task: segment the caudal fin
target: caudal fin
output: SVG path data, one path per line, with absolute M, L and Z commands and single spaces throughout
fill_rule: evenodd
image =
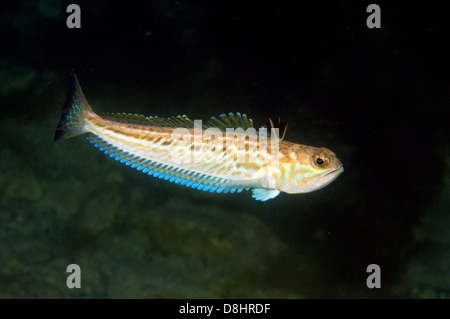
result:
M 82 134 L 86 132 L 85 125 L 85 119 L 87 114 L 93 111 L 85 98 L 74 71 L 72 70 L 69 77 L 69 90 L 63 109 L 61 117 L 55 132 L 54 141 L 65 139 Z

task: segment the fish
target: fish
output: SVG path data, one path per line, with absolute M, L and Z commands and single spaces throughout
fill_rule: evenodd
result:
M 224 113 L 217 117 L 212 117 L 204 123 L 200 120 L 193 121 L 185 115 L 181 115 L 164 118 L 127 113 L 95 113 L 85 97 L 73 69 L 69 77 L 69 91 L 55 132 L 54 141 L 59 141 L 90 132 L 88 140 L 99 150 L 114 160 L 148 175 L 194 189 L 217 193 L 239 193 L 245 190 L 251 190 L 253 198 L 260 201 L 266 201 L 274 198 L 282 192 L 291 194 L 306 193 L 321 189 L 336 179 L 344 170 L 343 165 L 332 151 L 324 147 L 315 147 L 284 141 L 287 125 L 279 120 L 276 124 L 269 118 L 269 125 L 256 130 L 251 119 L 246 114 L 236 113 Z

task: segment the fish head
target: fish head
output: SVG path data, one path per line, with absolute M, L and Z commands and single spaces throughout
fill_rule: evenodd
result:
M 340 175 L 344 170 L 343 165 L 333 151 L 323 147 L 319 148 L 313 147 L 303 147 L 291 155 L 292 164 L 291 167 L 293 170 L 287 183 L 285 183 L 287 189 L 280 189 L 283 191 L 290 193 L 305 193 L 318 190 L 328 185 Z

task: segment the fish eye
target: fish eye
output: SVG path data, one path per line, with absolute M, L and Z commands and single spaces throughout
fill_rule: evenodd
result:
M 313 161 L 316 166 L 320 168 L 325 168 L 329 166 L 330 161 L 328 157 L 326 155 L 322 154 L 317 154 L 313 156 Z

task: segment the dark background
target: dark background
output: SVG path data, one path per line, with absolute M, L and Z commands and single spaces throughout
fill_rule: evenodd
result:
M 279 116 L 289 122 L 286 140 L 309 145 L 324 146 L 333 150 L 344 164 L 345 172 L 326 189 L 306 195 L 281 195 L 265 204 L 252 201 L 248 193 L 208 199 L 232 211 L 244 206 L 248 212 L 263 220 L 281 240 L 289 244 L 293 254 L 300 252 L 318 261 L 323 281 L 329 283 L 308 295 L 314 297 L 413 296 L 410 290 L 393 292 L 389 290 L 368 291 L 364 283 L 367 264 L 378 263 L 383 270 L 383 288 L 398 284 L 408 265 L 423 247 L 414 240 L 412 230 L 441 195 L 448 154 L 448 103 L 450 99 L 448 7 L 436 2 L 376 2 L 381 8 L 381 29 L 368 29 L 366 8 L 372 2 L 342 1 L 311 3 L 236 1 L 75 1 L 82 9 L 81 29 L 68 29 L 65 22 L 67 1 L 7 1 L 0 3 L 0 52 L 4 71 L 20 64 L 38 71 L 39 75 L 32 81 L 32 89 L 2 96 L 2 117 L 30 121 L 47 118 L 57 120 L 60 110 L 53 101 L 63 104 L 69 70 L 75 69 L 88 100 L 98 112 L 129 112 L 163 117 L 184 114 L 196 119 L 205 119 L 226 112 L 248 113 L 257 125 L 263 125 L 268 116 Z M 169 183 L 158 183 L 167 198 L 193 191 L 176 188 Z M 284 284 L 291 288 L 302 284 L 299 278 L 286 276 Z M 49 124 L 45 129 L 50 142 L 54 128 Z M 94 103 L 104 96 L 108 96 L 109 105 Z M 204 199 L 200 195 L 191 200 L 193 206 Z M 41 75 L 52 69 L 55 75 L 47 78 Z M 286 264 L 287 273 L 296 267 Z

